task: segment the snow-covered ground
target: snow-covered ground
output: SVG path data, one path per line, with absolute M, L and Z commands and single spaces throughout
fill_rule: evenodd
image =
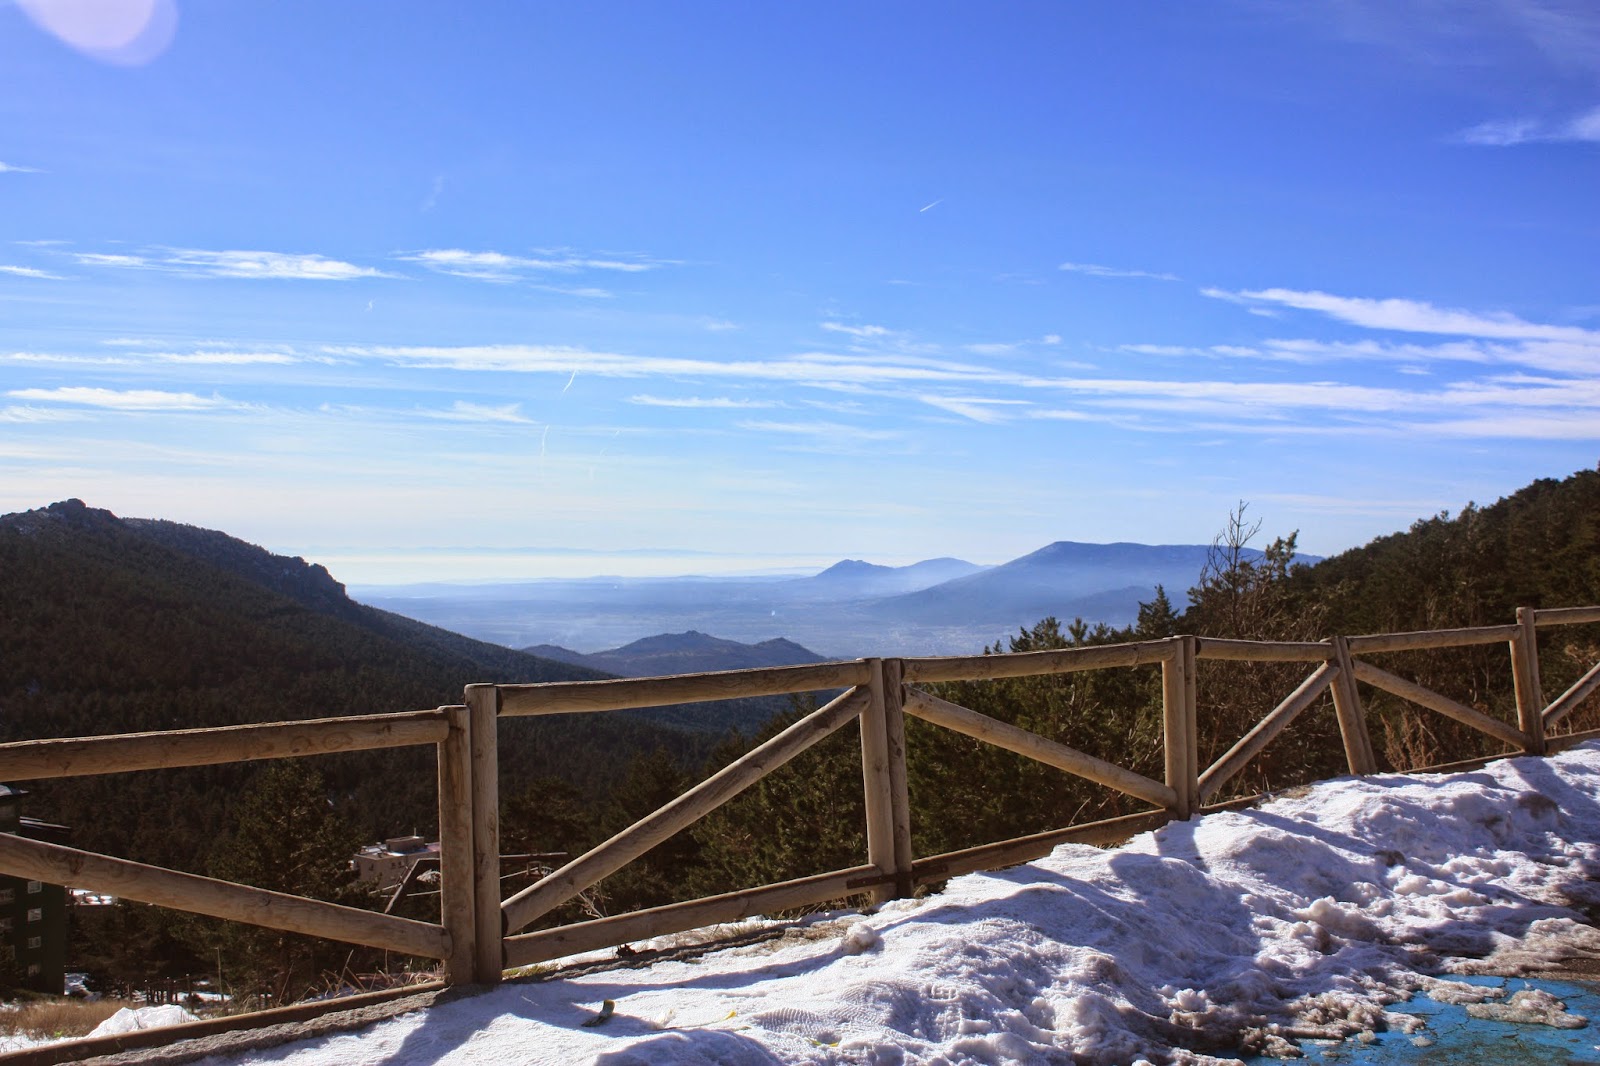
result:
M 772 939 L 687 959 L 502 987 L 341 1035 L 222 1061 L 309 1066 L 576 1063 L 632 1064 L 913 1063 L 1213 1063 L 1260 1051 L 1289 1051 L 1295 1041 L 1419 1027 L 1405 1000 L 1417 991 L 1439 999 L 1478 1000 L 1506 993 L 1450 979 L 1452 974 L 1528 972 L 1573 956 L 1600 958 L 1600 936 L 1582 913 L 1600 897 L 1600 743 L 1546 759 L 1518 758 L 1457 775 L 1339 779 L 1249 810 L 1169 825 L 1112 851 L 1070 845 L 1031 865 L 953 880 L 943 894 L 890 904 L 873 915 L 824 915 Z M 585 1026 L 609 999 L 615 1011 L 603 1024 Z

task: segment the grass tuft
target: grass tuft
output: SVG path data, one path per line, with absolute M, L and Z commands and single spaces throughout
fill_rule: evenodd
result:
M 120 1009 L 132 1005 L 126 1001 L 105 999 L 93 1002 L 73 999 L 42 999 L 20 1004 L 14 1009 L 0 1012 L 0 1033 L 43 1039 L 84 1036 Z

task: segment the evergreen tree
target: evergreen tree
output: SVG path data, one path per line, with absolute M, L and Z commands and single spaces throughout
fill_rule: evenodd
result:
M 212 855 L 211 870 L 216 877 L 271 890 L 356 906 L 371 899 L 356 886 L 350 860 L 362 840 L 334 810 L 320 774 L 300 760 L 282 760 L 269 763 L 256 777 L 234 811 L 233 829 Z M 255 926 L 197 921 L 197 937 L 209 952 L 221 952 L 225 974 L 235 990 L 276 1002 L 293 1002 L 327 976 L 338 977 L 352 951 L 347 945 Z

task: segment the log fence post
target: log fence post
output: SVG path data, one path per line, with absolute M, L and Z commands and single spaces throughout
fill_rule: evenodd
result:
M 1544 712 L 1545 708 L 1540 676 L 1537 646 L 1536 612 L 1533 607 L 1522 606 L 1516 612 L 1518 629 L 1510 642 L 1510 646 L 1518 721 L 1519 728 L 1528 738 L 1526 749 L 1529 754 L 1543 755 L 1546 750 Z
M 1184 821 L 1194 815 L 1198 791 L 1197 776 L 1194 772 L 1197 762 L 1197 753 L 1191 753 L 1192 739 L 1196 734 L 1194 707 L 1189 698 L 1190 689 L 1187 678 L 1187 658 L 1184 647 L 1185 637 L 1169 637 L 1167 653 L 1162 662 L 1163 724 L 1165 747 L 1165 780 L 1177 796 L 1172 811 L 1174 817 Z
M 1198 787 L 1199 769 L 1198 719 L 1198 678 L 1197 659 L 1198 639 L 1192 635 L 1184 635 L 1182 639 L 1184 677 L 1185 715 L 1187 726 L 1186 750 L 1187 754 L 1186 779 L 1190 785 L 1191 807 L 1197 807 L 1200 802 Z
M 895 863 L 895 889 L 898 898 L 910 898 L 914 890 L 913 870 L 914 856 L 912 843 L 904 717 L 903 661 L 896 658 L 884 660 L 883 673 L 885 700 L 884 722 L 887 742 Z
M 501 911 L 497 733 L 501 694 L 494 684 L 475 684 L 466 686 L 464 699 L 469 710 L 469 725 L 472 840 L 472 887 L 475 931 L 473 982 L 480 984 L 498 984 L 504 967 L 504 922 Z
M 471 779 L 470 712 L 467 706 L 443 707 L 449 729 L 446 738 L 438 743 L 438 810 L 440 841 L 441 921 L 450 938 L 449 956 L 445 961 L 445 983 L 451 985 L 471 983 L 474 977 L 476 932 L 473 871 L 474 859 Z
M 1335 663 L 1339 672 L 1332 685 L 1331 692 L 1350 774 L 1357 776 L 1376 773 L 1376 765 L 1369 732 L 1359 697 L 1353 663 L 1346 638 L 1342 636 L 1331 637 Z
M 874 905 L 912 894 L 912 877 L 901 682 L 900 660 L 870 660 L 869 701 L 860 714 L 860 723 L 868 857 L 868 862 L 894 878 L 893 883 L 874 887 L 870 893 Z

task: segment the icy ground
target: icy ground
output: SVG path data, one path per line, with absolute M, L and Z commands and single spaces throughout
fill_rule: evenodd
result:
M 303 1066 L 552 1064 L 995 1063 L 1214 1063 L 1261 1051 L 1289 1052 L 1297 1040 L 1418 1027 L 1404 1000 L 1413 992 L 1468 1001 L 1505 993 L 1449 979 L 1452 974 L 1532 972 L 1565 959 L 1600 957 L 1600 934 L 1586 922 L 1585 909 L 1600 903 L 1600 743 L 1553 757 L 1504 760 L 1480 771 L 1444 776 L 1386 776 L 1329 782 L 1254 809 L 1170 825 L 1113 851 L 1070 845 L 1031 865 L 953 880 L 943 894 L 888 905 L 874 915 L 825 915 L 778 938 L 678 961 L 505 986 L 350 1033 L 225 1061 Z M 1547 1008 L 1548 1023 L 1579 1024 L 1550 1004 L 1513 1004 Z M 616 1005 L 609 1021 L 586 1027 L 607 999 Z

